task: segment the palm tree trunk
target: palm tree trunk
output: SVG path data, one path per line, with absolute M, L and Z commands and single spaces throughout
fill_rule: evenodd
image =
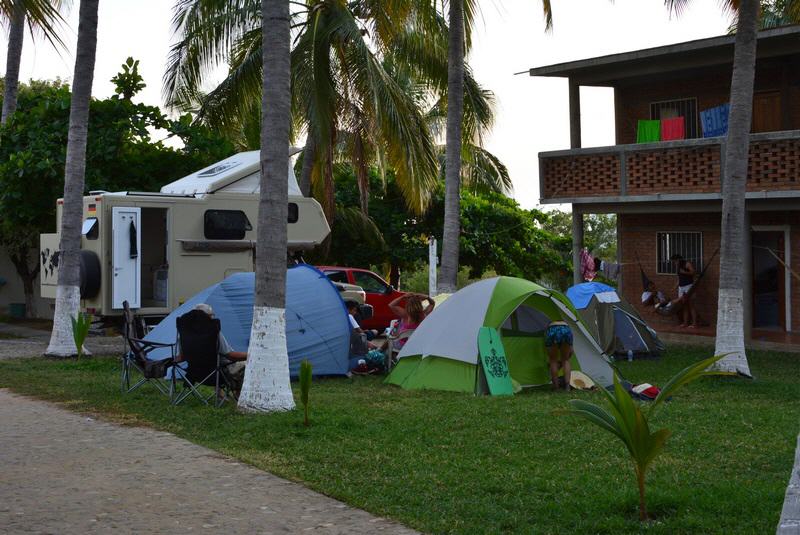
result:
M 334 223 L 336 210 L 335 201 L 335 189 L 333 163 L 333 140 L 328 147 L 324 162 L 323 177 L 323 196 L 324 194 L 323 210 L 329 225 L 332 229 Z
M 303 151 L 303 159 L 299 183 L 299 186 L 303 195 L 307 197 L 311 196 L 311 179 L 316 157 L 316 141 L 311 127 L 309 127 L 309 131 Z
M 445 199 L 442 256 L 440 276 L 440 292 L 451 293 L 456 291 L 459 259 L 460 223 L 460 190 L 462 123 L 463 112 L 464 58 L 464 33 L 463 0 L 451 0 L 449 10 L 448 77 L 445 176 Z
M 356 135 L 354 151 L 355 161 L 355 169 L 358 185 L 360 210 L 364 215 L 368 215 L 369 197 L 369 179 L 366 158 L 365 159 L 363 139 L 360 135 Z
M 637 468 L 636 473 L 638 487 L 639 493 L 639 517 L 640 521 L 645 521 L 648 519 L 648 515 L 646 506 L 645 487 L 645 473 Z
M 744 312 L 743 308 L 744 258 L 743 244 L 749 228 L 744 228 L 745 216 L 745 198 L 748 166 L 749 140 L 752 112 L 752 103 L 757 42 L 759 0 L 742 0 L 739 11 L 735 41 L 733 70 L 731 86 L 729 126 L 725 150 L 725 164 L 722 179 L 722 206 L 719 291 L 715 354 L 729 354 L 715 364 L 714 369 L 739 373 L 751 376 L 744 346 Z
M 290 13 L 288 0 L 262 0 L 263 81 L 261 137 L 261 169 L 256 268 L 256 290 L 253 321 L 243 387 L 239 400 L 239 408 L 246 411 L 266 412 L 292 410 L 295 406 L 291 388 L 285 327 L 285 298 L 286 292 L 288 189 L 286 174 L 289 162 L 290 90 Z
M 46 351 L 46 355 L 63 357 L 78 355 L 72 333 L 71 318 L 78 316 L 80 304 L 79 255 L 80 250 L 87 135 L 89 118 L 89 110 L 94 72 L 97 37 L 98 9 L 99 0 L 81 0 L 80 6 L 78 38 L 71 101 L 65 168 L 65 181 L 61 225 L 60 257 L 53 329 L 49 345 Z
M 10 21 L 5 80 L 4 96 L 2 110 L 2 115 L 0 118 L 0 125 L 5 124 L 8 119 L 16 111 L 19 79 L 19 74 L 24 37 L 25 17 L 25 13 L 21 6 L 18 6 Z

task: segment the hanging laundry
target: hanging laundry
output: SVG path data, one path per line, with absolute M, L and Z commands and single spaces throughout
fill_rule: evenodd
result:
M 661 137 L 662 141 L 679 140 L 685 139 L 685 122 L 684 117 L 673 117 L 675 118 L 662 119 L 661 124 Z
M 591 281 L 595 278 L 596 274 L 595 265 L 595 259 L 591 256 L 586 248 L 582 248 L 580 252 L 581 275 L 584 281 Z
M 602 272 L 605 278 L 609 280 L 617 281 L 619 277 L 621 270 L 621 264 L 610 262 L 604 261 L 602 265 Z
M 726 104 L 700 111 L 700 117 L 704 138 L 723 136 L 727 134 L 728 129 L 729 103 L 724 103 Z
M 657 120 L 639 120 L 637 127 L 637 143 L 648 143 L 661 141 L 661 121 Z

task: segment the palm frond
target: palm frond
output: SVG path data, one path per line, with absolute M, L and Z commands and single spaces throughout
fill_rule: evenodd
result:
M 0 0 L 0 18 L 6 26 L 19 10 L 24 13 L 25 19 L 32 34 L 41 33 L 54 47 L 63 48 L 65 44 L 59 34 L 63 28 L 65 21 L 60 11 L 71 8 L 71 0 Z

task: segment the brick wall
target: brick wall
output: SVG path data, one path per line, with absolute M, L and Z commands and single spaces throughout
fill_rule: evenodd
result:
M 689 213 L 689 214 L 619 214 L 620 232 L 618 239 L 621 243 L 624 282 L 623 289 L 624 297 L 647 318 L 653 312 L 645 311 L 641 304 L 642 286 L 637 256 L 649 278 L 655 282 L 657 287 L 669 297 L 676 297 L 677 275 L 661 275 L 656 272 L 657 253 L 656 248 L 656 233 L 664 231 L 701 231 L 703 235 L 703 245 L 704 265 L 708 262 L 719 245 L 720 235 L 720 214 Z M 719 280 L 719 263 L 717 255 L 694 294 L 695 303 L 699 316 L 712 325 L 716 325 L 717 291 Z
M 656 102 L 692 98 L 697 98 L 698 115 L 701 110 L 716 106 L 729 101 L 731 73 L 731 68 L 720 67 L 699 71 L 690 71 L 680 74 L 672 74 L 669 78 L 655 79 L 616 88 L 616 144 L 636 143 L 637 120 L 650 118 L 650 104 Z M 789 101 L 787 108 L 789 129 L 800 129 L 800 58 L 791 58 L 764 58 L 759 60 L 756 73 L 755 91 L 787 90 L 785 96 Z
M 780 140 L 757 142 L 751 143 L 747 190 L 749 191 L 795 190 L 800 189 L 800 140 L 795 139 Z
M 685 214 L 619 214 L 620 229 L 618 239 L 621 245 L 624 281 L 623 290 L 625 298 L 647 317 L 651 312 L 645 311 L 641 304 L 642 288 L 637 256 L 649 278 L 670 297 L 675 295 L 676 275 L 660 275 L 656 273 L 656 233 L 662 231 L 702 231 L 704 263 L 708 263 L 715 250 L 719 247 L 720 235 L 720 213 L 690 213 Z M 751 212 L 751 225 L 790 225 L 790 232 L 792 267 L 796 273 L 800 273 L 800 212 Z M 712 326 L 716 326 L 717 291 L 719 280 L 719 257 L 717 256 L 708 269 L 695 294 L 695 304 L 700 316 Z M 792 276 L 791 285 L 792 315 L 792 331 L 800 333 L 800 282 Z
M 676 148 L 630 152 L 626 158 L 627 182 L 627 193 L 631 195 L 676 192 L 710 193 L 720 191 L 720 145 L 707 145 L 693 148 Z
M 573 197 L 586 194 L 593 195 L 620 195 L 619 183 L 620 171 L 620 164 L 618 154 L 602 154 L 602 155 L 576 156 L 549 158 L 543 160 L 543 198 Z

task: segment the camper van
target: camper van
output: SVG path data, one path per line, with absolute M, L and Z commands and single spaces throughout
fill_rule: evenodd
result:
M 260 159 L 258 150 L 238 154 L 162 187 L 160 192 L 117 192 L 93 191 L 83 199 L 83 220 L 80 263 L 82 309 L 98 317 L 109 318 L 121 315 L 124 300 L 142 316 L 162 317 L 198 292 L 234 273 L 254 270 L 256 231 L 259 199 Z M 295 255 L 319 245 L 328 235 L 330 230 L 321 207 L 314 199 L 302 196 L 291 165 L 288 170 L 288 254 Z M 40 236 L 41 296 L 55 299 L 58 275 L 58 255 L 63 199 L 57 200 L 57 232 Z

